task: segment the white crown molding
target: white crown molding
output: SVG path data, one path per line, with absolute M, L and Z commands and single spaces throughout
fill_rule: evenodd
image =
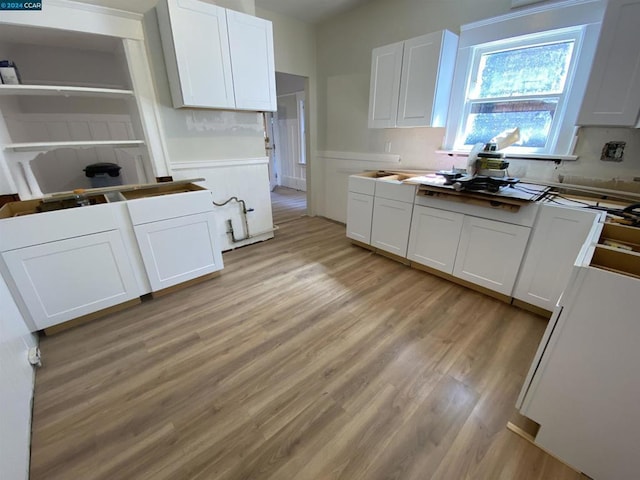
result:
M 119 17 L 138 21 L 142 21 L 143 15 L 139 13 L 116 9 L 102 6 L 69 0 L 45 0 L 46 2 L 43 6 L 43 10 L 47 6 L 56 6 L 66 8 L 72 8 L 76 10 L 83 10 L 88 12 Z
M 528 8 L 524 8 L 502 15 L 470 23 L 460 27 L 460 31 L 462 32 L 482 27 L 490 26 L 497 23 L 517 19 L 528 16 L 550 12 L 564 8 L 578 6 L 584 6 L 589 9 L 593 7 L 596 13 L 605 6 L 605 0 L 560 0 L 562 1 L 549 2 L 542 5 L 535 6 Z M 600 20 L 603 15 L 600 12 Z

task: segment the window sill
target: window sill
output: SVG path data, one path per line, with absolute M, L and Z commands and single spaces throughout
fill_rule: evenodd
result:
M 560 155 L 527 153 L 517 154 L 512 154 L 506 153 L 504 158 L 515 160 L 530 160 L 553 161 L 557 162 L 562 161 L 574 161 L 578 159 L 578 156 L 574 155 Z M 468 156 L 470 152 L 466 150 L 436 150 L 436 154 L 445 154 L 451 156 L 469 157 Z

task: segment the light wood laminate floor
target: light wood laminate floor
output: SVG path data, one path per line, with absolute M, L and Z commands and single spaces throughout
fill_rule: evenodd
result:
M 485 296 L 353 246 L 346 240 L 344 226 L 319 218 L 305 217 L 283 224 L 273 240 L 225 253 L 225 268 L 220 277 L 42 340 L 43 367 L 37 371 L 33 425 L 31 480 L 149 479 L 282 480 L 343 479 L 443 479 L 577 479 L 581 476 L 505 428 L 524 377 L 546 324 L 545 320 Z
M 280 186 L 277 186 L 271 193 L 271 199 L 273 219 L 275 225 L 280 225 L 298 219 L 306 214 L 307 207 L 306 202 L 306 192 Z

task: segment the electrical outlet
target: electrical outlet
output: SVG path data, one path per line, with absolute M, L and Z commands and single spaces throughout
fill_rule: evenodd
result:
M 624 149 L 627 143 L 623 141 L 611 141 L 604 144 L 601 154 L 601 161 L 623 162 Z

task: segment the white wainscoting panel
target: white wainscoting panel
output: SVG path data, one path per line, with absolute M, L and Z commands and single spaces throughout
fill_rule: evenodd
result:
M 88 149 L 61 149 L 43 154 L 30 163 L 43 193 L 47 193 L 91 187 L 90 179 L 86 177 L 83 171 L 86 165 L 101 162 L 115 163 L 123 167 L 120 172 L 122 183 L 144 183 L 150 180 L 146 175 L 142 158 L 135 149 L 115 149 L 111 147 L 99 147 Z M 120 140 L 135 140 L 131 119 L 128 115 L 107 114 L 38 114 L 17 114 L 6 117 L 8 129 L 14 142 L 55 141 Z
M 214 211 L 216 215 L 216 232 L 223 251 L 268 239 L 273 237 L 273 221 L 269 186 L 268 157 L 245 159 L 217 160 L 181 163 L 175 163 L 171 165 L 174 179 L 180 179 L 205 178 L 201 185 L 211 190 L 215 202 L 222 203 L 234 196 L 245 201 L 247 208 L 254 208 L 247 216 L 250 238 L 236 243 L 233 242 L 228 231 L 227 221 L 231 219 L 236 238 L 244 238 L 246 234 L 240 203 L 233 201 L 222 207 L 215 207 Z
M 354 152 L 318 151 L 317 156 L 318 162 L 324 166 L 324 201 L 319 206 L 319 214 L 328 218 L 341 222 L 346 223 L 347 213 L 348 179 L 349 175 L 360 173 L 367 170 L 392 169 L 399 169 L 400 155 L 386 154 L 377 154 Z

